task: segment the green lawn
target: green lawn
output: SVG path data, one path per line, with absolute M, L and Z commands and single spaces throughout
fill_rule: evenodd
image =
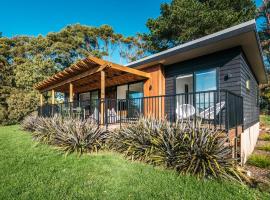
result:
M 270 199 L 268 195 L 246 187 L 226 182 L 210 181 L 199 181 L 192 177 L 184 176 L 180 176 L 173 172 L 138 163 L 133 163 L 124 159 L 120 156 L 112 153 L 101 153 L 97 155 L 86 155 L 79 157 L 75 155 L 71 155 L 66 158 L 53 148 L 45 145 L 38 145 L 31 140 L 31 136 L 27 133 L 19 130 L 19 126 L 10 126 L 8 127 L 0 127 L 0 199 L 96 199 L 215 199 Z
M 270 127 L 270 115 L 260 115 L 260 122 L 265 125 L 265 126 Z

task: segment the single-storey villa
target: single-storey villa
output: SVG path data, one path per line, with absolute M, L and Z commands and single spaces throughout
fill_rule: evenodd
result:
M 253 150 L 256 143 L 259 131 L 259 85 L 268 82 L 263 60 L 261 49 L 257 33 L 255 19 L 183 44 L 125 65 L 120 65 L 90 56 L 74 64 L 68 68 L 35 85 L 35 89 L 39 90 L 41 94 L 39 114 L 43 116 L 51 116 L 55 114 L 70 116 L 78 116 L 84 118 L 92 118 L 102 125 L 127 123 L 137 120 L 139 116 L 151 117 L 173 121 L 181 120 L 194 122 L 195 125 L 214 127 L 229 134 L 232 144 L 236 147 L 235 155 L 241 156 L 243 163 Z M 56 91 L 64 94 L 65 100 L 61 103 L 56 104 L 55 95 Z M 49 92 L 51 96 L 49 103 L 47 98 Z

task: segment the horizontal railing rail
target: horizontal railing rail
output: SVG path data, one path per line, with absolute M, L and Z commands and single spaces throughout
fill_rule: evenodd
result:
M 113 124 L 131 123 L 135 121 L 140 117 L 151 117 L 157 119 L 166 119 L 173 122 L 181 120 L 191 122 L 197 125 L 208 127 L 214 127 L 222 130 L 226 130 L 243 125 L 243 98 L 229 91 L 223 90 L 211 90 L 213 91 L 194 92 L 169 95 L 155 96 L 127 99 L 96 99 L 85 101 L 81 101 L 65 102 L 53 105 L 49 104 L 45 104 L 39 107 L 39 116 L 50 117 L 56 114 L 63 116 L 76 117 L 84 119 L 90 118 L 100 124 L 106 125 Z

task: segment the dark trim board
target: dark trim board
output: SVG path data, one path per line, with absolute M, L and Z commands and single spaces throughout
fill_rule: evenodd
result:
M 225 89 L 230 91 L 236 94 L 243 96 L 244 125 L 244 129 L 245 129 L 253 125 L 259 121 L 259 107 L 257 103 L 257 99 L 258 83 L 242 50 L 241 47 L 237 47 L 231 49 L 200 57 L 179 63 L 174 64 L 170 65 L 164 67 L 165 81 L 166 94 L 168 95 L 175 94 L 176 88 L 176 77 L 183 74 L 194 73 L 195 71 L 213 68 L 217 68 L 217 89 Z M 246 86 L 246 81 L 249 77 L 250 81 L 250 91 L 247 91 Z

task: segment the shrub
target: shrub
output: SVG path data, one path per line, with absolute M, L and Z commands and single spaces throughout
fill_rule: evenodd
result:
M 37 141 L 48 144 L 55 145 L 60 149 L 65 151 L 68 155 L 68 153 L 76 152 L 80 154 L 88 152 L 96 152 L 102 148 L 105 143 L 105 140 L 108 134 L 93 121 L 89 120 L 83 120 L 76 118 L 63 118 L 59 116 L 55 116 L 51 118 L 36 117 L 35 122 L 33 136 Z M 32 123 L 33 118 L 28 117 L 24 124 L 27 128 Z
M 67 118 L 61 123 L 55 126 L 56 131 L 55 140 L 56 145 L 67 153 L 75 152 L 80 154 L 90 152 L 96 152 L 101 149 L 104 145 L 107 137 L 107 133 L 97 125 L 94 121 L 90 120 L 81 120 L 77 119 Z
M 55 142 L 55 137 L 59 128 L 61 128 L 61 125 L 63 122 L 62 118 L 57 116 L 55 116 L 51 118 L 38 117 L 36 121 L 35 130 L 33 134 L 33 138 L 38 141 L 47 144 L 54 144 Z
M 258 150 L 270 151 L 270 144 L 268 144 L 261 146 L 257 147 Z
M 26 116 L 37 109 L 38 97 L 37 93 L 32 91 L 16 90 L 14 90 L 7 99 L 8 109 L 8 122 L 12 124 L 12 123 L 16 123 L 21 121 Z
M 34 132 L 37 124 L 38 117 L 36 112 L 34 112 L 24 118 L 21 123 L 21 125 L 23 129 L 24 130 L 32 132 Z
M 270 157 L 269 155 L 261 154 L 254 154 L 250 156 L 247 162 L 249 164 L 257 167 L 264 168 L 270 168 Z
M 260 133 L 259 139 L 265 141 L 270 141 L 270 134 L 266 133 L 262 133 L 261 135 Z
M 230 179 L 241 181 L 242 180 L 248 181 L 243 172 L 237 165 L 235 160 L 232 157 L 232 148 L 227 144 L 228 138 L 221 132 L 204 128 L 194 128 L 192 124 L 180 123 L 170 123 L 166 121 L 160 121 L 152 119 L 145 119 L 141 118 L 137 123 L 131 124 L 115 131 L 115 133 L 110 136 L 109 142 L 113 149 L 125 154 L 128 158 L 147 162 L 156 165 L 161 165 L 175 169 L 181 173 L 195 175 L 199 177 L 210 177 Z

